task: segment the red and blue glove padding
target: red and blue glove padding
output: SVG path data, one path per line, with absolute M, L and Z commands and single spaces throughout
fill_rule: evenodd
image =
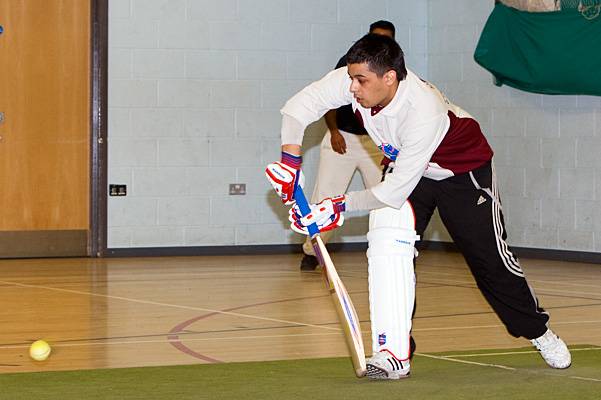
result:
M 315 223 L 320 232 L 328 231 L 343 225 L 344 217 L 342 213 L 346 210 L 345 196 L 341 195 L 330 198 L 327 198 L 316 204 L 309 205 L 311 212 L 303 217 L 300 209 L 298 205 L 294 205 L 289 212 L 289 219 L 291 223 L 291 228 L 298 233 L 309 235 L 308 226 Z
M 281 161 L 272 163 L 268 165 L 265 171 L 267 178 L 285 205 L 290 205 L 294 204 L 294 194 L 297 186 L 304 187 L 304 176 L 300 169 L 302 162 L 302 157 L 291 154 L 286 152 L 282 152 Z

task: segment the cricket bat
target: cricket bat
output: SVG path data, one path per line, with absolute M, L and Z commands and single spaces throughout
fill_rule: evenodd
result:
M 360 324 L 356 311 L 349 295 L 342 281 L 339 276 L 327 250 L 320 236 L 319 229 L 315 223 L 308 227 L 312 244 L 317 258 L 322 268 L 322 273 L 326 286 L 330 293 L 340 322 L 342 326 L 347 346 L 350 353 L 353 367 L 357 377 L 363 377 L 366 373 L 366 369 L 365 354 Z M 295 191 L 295 199 L 303 216 L 310 213 L 310 208 L 301 187 L 299 185 Z

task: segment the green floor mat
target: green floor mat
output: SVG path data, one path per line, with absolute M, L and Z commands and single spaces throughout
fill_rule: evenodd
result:
M 418 399 L 466 399 L 541 400 L 558 399 L 601 400 L 601 348 L 590 346 L 572 347 L 573 364 L 568 370 L 554 370 L 547 367 L 538 354 L 528 349 L 444 353 L 440 354 L 417 354 L 413 360 L 411 378 L 398 381 L 375 381 L 355 378 L 349 360 L 340 358 L 266 362 L 95 370 L 83 371 L 6 374 L 0 375 L 0 399 L 79 399 L 290 399 L 401 399 L 405 400 Z

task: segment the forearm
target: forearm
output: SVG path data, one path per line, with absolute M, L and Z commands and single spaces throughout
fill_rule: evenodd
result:
M 386 204 L 377 199 L 371 190 L 367 189 L 367 190 L 360 191 L 350 192 L 345 195 L 346 205 L 346 211 L 361 211 L 377 209 L 390 206 Z
M 282 151 L 283 152 L 297 156 L 300 156 L 301 154 L 301 146 L 297 145 L 289 144 L 285 144 L 287 145 L 282 145 L 281 149 Z
M 332 132 L 337 132 L 338 130 L 336 119 L 336 110 L 330 110 L 326 113 L 324 118 L 327 126 L 331 133 Z
M 302 144 L 304 133 L 304 127 L 302 123 L 293 117 L 283 113 L 281 130 L 282 150 L 285 151 L 284 147 L 288 147 L 291 154 L 300 155 L 300 148 Z

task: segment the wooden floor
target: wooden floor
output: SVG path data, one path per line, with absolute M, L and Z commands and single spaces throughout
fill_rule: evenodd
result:
M 0 372 L 36 371 L 288 359 L 341 356 L 347 354 L 330 300 L 319 273 L 300 273 L 298 269 L 299 255 L 273 255 L 267 256 L 192 257 L 105 259 L 0 260 Z M 424 251 L 419 255 L 417 273 L 417 310 L 413 329 L 420 353 L 472 349 L 521 347 L 529 344 L 526 340 L 511 338 L 478 291 L 461 257 L 455 253 Z M 543 306 L 550 312 L 552 328 L 570 344 L 601 345 L 601 265 L 531 260 L 520 261 Z M 332 256 L 357 307 L 369 353 L 370 345 L 366 260 L 364 253 L 339 253 Z M 28 344 L 41 337 L 51 343 L 54 352 L 46 362 L 34 362 L 28 356 Z

